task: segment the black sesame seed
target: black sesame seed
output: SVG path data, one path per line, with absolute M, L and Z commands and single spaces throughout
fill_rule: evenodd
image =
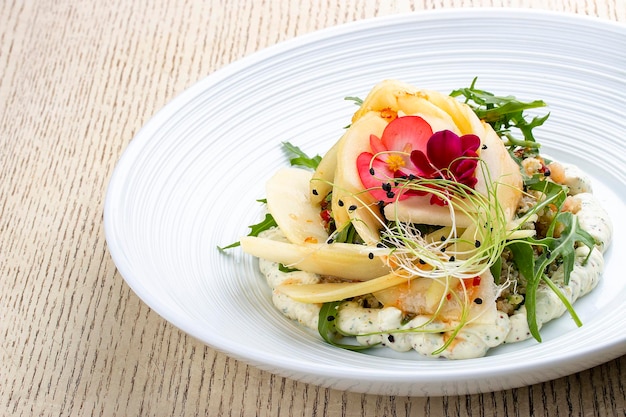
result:
M 391 184 L 389 183 L 383 183 L 382 186 L 382 190 L 387 192 L 391 191 Z
M 386 196 L 391 199 L 392 198 L 394 198 L 395 194 L 393 191 L 388 191 L 390 192 L 387 192 Z
M 550 169 L 546 168 L 544 172 L 543 173 L 544 176 L 547 177 L 551 175 L 551 173 Z
M 478 240 L 476 240 L 475 243 L 475 247 L 478 248 L 481 246 L 481 242 Z
M 313 189 L 312 192 L 312 194 L 317 196 L 318 195 L 318 191 L 315 189 Z
M 445 252 L 446 250 L 445 246 L 444 248 L 443 246 L 440 250 L 441 252 Z
M 338 204 L 341 208 L 342 207 L 344 206 L 344 202 L 342 200 L 338 200 Z
M 454 262 L 455 260 L 455 256 L 450 256 L 449 260 L 450 262 Z
M 394 343 L 395 341 L 395 337 L 393 335 L 389 335 L 388 338 L 387 338 L 390 343 Z
M 369 260 L 370 259 L 374 259 L 374 254 L 370 252 L 368 255 Z
M 482 298 L 475 298 L 474 300 L 474 304 L 475 303 L 479 305 L 483 303 L 483 302 Z
M 427 263 L 422 259 L 419 259 L 419 263 L 423 265 Z
M 481 148 L 482 149 L 484 150 L 487 149 L 487 145 L 485 144 L 483 144 Z
M 335 240 L 331 238 L 330 237 L 327 241 L 328 244 L 332 244 L 334 241 Z
M 385 246 L 384 244 L 379 242 L 376 246 L 379 248 L 384 248 Z
M 375 170 L 372 168 L 370 168 L 369 172 L 372 176 L 375 175 Z
M 384 218 L 385 217 L 384 212 L 385 202 L 381 200 L 377 202 L 377 205 L 379 209 L 381 216 L 382 217 Z M 379 230 L 382 231 L 382 230 L 383 229 Z
M 354 211 L 358 208 L 357 207 L 356 205 L 352 205 L 349 207 L 349 211 Z
M 335 316 L 331 316 L 333 315 L 327 317 L 327 321 L 329 321 L 330 322 L 335 320 Z
M 442 242 L 446 240 L 446 237 L 442 235 L 440 238 L 440 239 Z

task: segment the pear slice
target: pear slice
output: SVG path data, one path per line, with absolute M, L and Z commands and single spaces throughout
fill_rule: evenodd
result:
M 357 111 L 353 116 L 352 123 L 354 123 L 369 112 L 378 112 L 389 111 L 397 113 L 400 108 L 398 102 L 399 98 L 409 96 L 419 91 L 412 85 L 394 80 L 384 80 L 372 88 Z
M 240 239 L 241 246 L 243 251 L 256 257 L 283 264 L 288 267 L 322 275 L 331 276 L 346 279 L 363 281 L 373 279 L 389 273 L 390 269 L 385 262 L 389 249 L 342 243 L 324 244 L 313 244 L 299 245 L 267 238 L 247 236 Z
M 319 205 L 332 190 L 337 163 L 337 152 L 339 145 L 343 138 L 343 135 L 326 153 L 320 162 L 310 181 L 310 200 L 312 204 Z
M 273 217 L 277 224 L 289 241 L 296 244 L 313 243 L 323 243 L 329 238 L 320 216 L 320 209 L 312 204 L 309 198 L 309 184 L 312 174 L 309 170 L 294 168 L 282 168 L 271 177 L 266 184 L 266 194 L 268 210 Z
M 366 114 L 358 120 L 352 124 L 340 142 L 337 152 L 337 163 L 334 178 L 332 201 L 333 216 L 339 230 L 351 223 L 366 244 L 374 244 L 379 241 L 379 230 L 384 222 L 377 206 L 377 201 L 369 192 L 365 191 L 358 172 L 356 161 L 359 155 L 364 152 L 371 152 L 370 143 L 370 135 L 382 136 L 383 131 L 387 124 L 386 120 L 377 113 L 373 112 Z
M 426 314 L 431 315 L 436 312 L 442 300 L 446 295 L 448 288 L 443 278 L 436 279 L 428 278 L 417 278 L 411 281 L 406 281 L 400 284 L 374 293 L 375 298 L 386 307 L 392 306 L 404 311 L 416 314 Z M 455 284 L 459 280 L 454 280 Z
M 482 125 L 470 107 L 449 96 L 436 91 L 418 89 L 412 85 L 395 80 L 384 80 L 372 88 L 359 109 L 353 116 L 352 121 L 355 122 L 369 112 L 378 112 L 382 114 L 400 114 L 420 116 L 430 124 L 434 132 L 445 129 L 451 130 L 458 135 L 473 133 L 481 137 L 483 132 Z
M 315 284 L 286 284 L 280 285 L 275 289 L 296 301 L 307 303 L 322 303 L 342 300 L 353 297 L 377 292 L 389 287 L 403 283 L 412 278 L 396 273 L 389 273 L 389 274 L 364 282 L 325 283 Z

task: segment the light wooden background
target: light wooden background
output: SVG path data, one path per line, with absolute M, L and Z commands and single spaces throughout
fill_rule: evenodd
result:
M 161 107 L 191 84 L 223 66 L 260 49 L 295 36 L 348 21 L 394 13 L 449 7 L 487 6 L 539 8 L 583 14 L 626 23 L 625 0 L 423 0 L 417 1 L 183 0 L 33 1 L 1 0 L 0 11 L 0 415 L 103 416 L 167 416 L 190 415 L 233 416 L 496 416 L 626 416 L 626 356 L 563 379 L 523 388 L 468 397 L 412 398 L 352 394 L 307 385 L 260 371 L 212 350 L 162 320 L 133 294 L 118 273 L 107 251 L 102 224 L 103 195 L 116 162 L 138 129 Z

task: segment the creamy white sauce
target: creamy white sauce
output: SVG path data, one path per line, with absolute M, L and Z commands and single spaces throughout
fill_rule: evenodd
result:
M 441 331 L 448 330 L 443 322 L 431 321 L 429 317 L 417 316 L 407 323 L 402 323 L 402 312 L 394 307 L 375 309 L 362 308 L 355 302 L 344 302 L 340 308 L 337 322 L 338 330 L 350 334 L 363 334 L 355 338 L 359 344 L 384 346 L 400 352 L 414 350 L 427 357 L 442 347 L 446 341 Z M 588 259 L 589 250 L 584 246 L 577 248 L 575 264 L 568 285 L 564 284 L 562 266 L 551 278 L 571 303 L 592 290 L 597 284 L 604 267 L 603 252 L 611 242 L 612 228 L 608 215 L 591 193 L 588 178 L 575 167 L 567 166 L 566 172 L 571 193 L 581 202 L 581 209 L 576 213 L 580 226 L 594 237 L 596 245 Z M 526 311 L 523 305 L 510 317 L 503 313 L 497 312 L 491 321 L 466 324 L 459 332 L 455 341 L 444 351 L 437 355 L 451 359 L 464 359 L 484 356 L 489 349 L 504 343 L 511 343 L 531 338 L 527 322 Z M 320 305 L 297 302 L 275 290 L 281 283 L 317 283 L 321 278 L 315 274 L 302 271 L 281 272 L 277 263 L 260 259 L 260 270 L 266 277 L 268 285 L 273 289 L 273 304 L 287 317 L 312 329 L 317 329 Z M 567 309 L 550 288 L 541 285 L 537 292 L 536 310 L 538 326 L 542 326 L 549 321 L 562 316 Z M 278 228 L 264 232 L 261 236 L 284 241 L 284 236 Z M 419 329 L 421 331 L 397 332 L 404 329 Z
M 319 276 L 315 274 L 302 271 L 284 272 L 280 271 L 278 263 L 260 259 L 259 262 L 260 271 L 265 275 L 268 285 L 272 288 L 272 301 L 276 308 L 285 316 L 300 323 L 305 326 L 313 329 L 317 329 L 318 319 L 320 308 L 318 304 L 303 303 L 298 302 L 275 290 L 275 288 L 283 283 L 288 282 L 296 284 L 310 284 L 319 282 Z
M 337 327 L 343 332 L 350 334 L 366 334 L 356 338 L 358 343 L 362 345 L 376 345 L 385 346 L 400 352 L 414 350 L 425 356 L 430 356 L 446 344 L 446 337 L 441 332 L 450 331 L 449 327 L 441 321 L 431 321 L 431 317 L 423 316 L 418 316 L 406 323 L 402 323 L 402 311 L 394 307 L 387 307 L 380 309 L 366 309 L 353 302 L 346 302 L 340 307 L 338 316 Z M 468 323 L 459 332 L 455 341 L 445 350 L 436 356 L 445 357 L 451 359 L 464 359 L 484 356 L 489 348 L 501 345 L 510 329 L 509 317 L 503 313 L 498 313 L 492 323 Z M 398 330 L 407 330 L 407 332 L 398 332 Z
M 565 180 L 563 181 L 564 185 L 568 186 L 570 195 L 574 195 L 582 193 L 592 193 L 592 184 L 590 179 L 587 174 L 583 172 L 580 168 L 575 165 L 559 162 L 564 170 Z
M 581 202 L 581 208 L 576 214 L 580 227 L 593 236 L 596 242 L 596 247 L 603 253 L 608 247 L 612 239 L 612 223 L 608 214 L 604 209 L 596 198 L 590 193 L 581 193 L 576 195 L 572 198 Z
M 552 276 L 552 280 L 572 304 L 579 298 L 588 293 L 596 287 L 604 268 L 604 259 L 602 254 L 597 248 L 593 249 L 588 259 L 589 249 L 584 245 L 575 250 L 575 261 L 574 268 L 571 273 L 569 282 L 566 286 L 563 281 L 564 273 L 562 265 Z M 540 286 L 537 291 L 536 298 L 536 315 L 538 327 L 541 328 L 545 323 L 561 316 L 567 311 L 565 306 L 554 292 L 546 286 Z M 512 343 L 527 339 L 531 336 L 527 321 L 527 311 L 523 305 L 510 317 L 511 329 L 505 340 L 505 343 Z

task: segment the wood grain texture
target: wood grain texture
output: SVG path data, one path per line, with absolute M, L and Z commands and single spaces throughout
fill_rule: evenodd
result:
M 435 0 L 407 1 L 343 0 L 176 1 L 156 0 L 91 2 L 86 0 L 33 1 L 6 0 L 0 3 L 0 362 L 0 415 L 28 416 L 35 415 L 169 416 L 178 415 L 244 416 L 529 416 L 626 416 L 626 356 L 562 379 L 513 390 L 462 397 L 412 398 L 351 394 L 308 385 L 267 373 L 230 358 L 189 337 L 160 318 L 136 297 L 120 277 L 107 251 L 102 224 L 102 210 L 107 183 L 116 162 L 138 129 L 162 106 L 193 83 L 229 63 L 275 43 L 319 29 L 354 20 L 402 12 L 453 7 L 531 7 L 596 16 L 626 24 L 625 0 Z

